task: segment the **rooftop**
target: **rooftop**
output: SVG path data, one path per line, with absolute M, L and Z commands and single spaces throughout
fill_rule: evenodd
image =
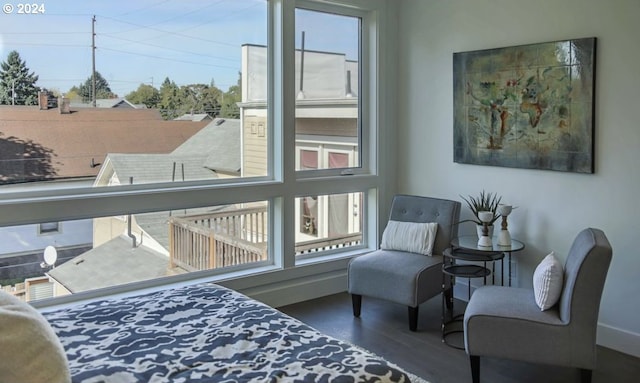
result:
M 119 236 L 47 272 L 50 277 L 60 283 L 68 290 L 73 293 L 162 277 L 167 275 L 168 257 L 161 254 L 142 245 L 133 248 L 131 239 L 125 236 Z
M 100 108 L 85 108 L 74 110 L 69 114 L 61 114 L 57 109 L 41 110 L 37 107 L 25 106 L 0 106 L 0 183 L 23 182 L 88 177 L 95 177 L 100 169 L 96 165 L 100 164 L 108 153 L 170 153 L 192 136 L 207 125 L 207 121 L 164 121 L 157 110 L 148 109 Z

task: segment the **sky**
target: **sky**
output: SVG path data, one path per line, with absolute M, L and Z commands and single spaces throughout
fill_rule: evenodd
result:
M 92 23 L 95 27 L 95 68 L 109 83 L 112 91 L 121 97 L 134 90 L 142 83 L 159 87 L 167 76 L 178 85 L 199 83 L 214 84 L 224 92 L 237 83 L 241 66 L 241 45 L 246 44 L 267 45 L 267 0 L 44 0 L 31 2 L 39 5 L 39 13 L 19 14 L 20 3 L 13 0 L 3 0 L 3 7 L 0 13 L 0 62 L 5 62 L 9 51 L 17 50 L 29 69 L 40 77 L 36 85 L 66 93 L 72 86 L 82 84 L 92 75 Z M 343 53 L 350 59 L 357 59 L 357 42 L 358 24 L 356 19 L 307 11 L 297 11 L 296 16 L 296 48 L 300 47 L 300 31 L 305 30 L 305 49 Z

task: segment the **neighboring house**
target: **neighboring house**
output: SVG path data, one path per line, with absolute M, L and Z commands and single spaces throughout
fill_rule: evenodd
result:
M 90 250 L 78 256 L 71 261 L 49 271 L 47 275 L 54 281 L 53 296 L 60 296 L 90 290 L 166 276 L 167 266 L 167 257 L 145 246 L 133 246 L 131 238 L 122 235 L 114 238 L 100 246 Z
M 191 153 L 206 153 L 207 156 L 202 165 L 206 168 L 215 172 L 219 178 L 234 177 L 239 177 L 241 174 L 241 157 L 243 152 L 241 140 L 241 122 L 237 119 L 227 119 L 217 118 L 173 151 L 171 155 L 176 156 L 183 155 L 187 155 Z
M 108 153 L 93 186 L 98 186 L 202 180 L 212 178 L 266 176 L 266 151 L 268 135 L 266 109 L 266 67 L 262 65 L 266 52 L 265 46 L 243 45 L 243 98 L 240 104 L 241 120 L 216 118 L 169 154 L 142 154 Z M 111 246 L 125 236 L 135 238 L 137 247 L 146 249 L 141 253 L 164 257 L 166 275 L 237 264 L 225 256 L 226 252 L 243 252 L 242 263 L 266 260 L 266 240 L 268 234 L 265 203 L 254 203 L 241 206 L 223 206 L 215 208 L 98 218 L 94 220 L 94 248 L 88 259 L 101 256 L 100 261 L 105 270 L 118 270 L 120 258 L 99 249 L 104 246 Z M 306 52 L 305 73 L 313 74 L 299 94 L 296 117 L 296 156 L 298 169 L 345 168 L 359 166 L 358 112 L 357 84 L 351 83 L 350 72 L 357 73 L 357 63 L 346 60 L 344 55 L 322 52 Z M 359 243 L 361 236 L 358 210 L 361 202 L 358 193 L 329 196 L 311 196 L 300 198 L 296 205 L 297 251 L 304 252 L 325 246 L 329 242 L 342 246 L 341 237 L 347 243 Z M 92 287 L 84 282 L 90 280 L 85 274 L 94 272 L 93 263 L 87 264 L 66 263 L 48 274 L 57 284 L 68 288 L 56 288 L 56 292 L 73 292 Z M 108 286 L 122 283 L 135 274 L 141 281 L 158 277 L 158 269 L 147 266 L 146 257 L 140 256 L 137 262 L 127 261 L 127 270 L 112 282 L 104 281 Z M 203 120 L 191 115 L 185 115 L 175 120 Z M 299 51 L 295 61 L 298 65 L 302 55 Z M 231 227 L 220 222 L 235 221 Z
M 14 183 L 40 181 L 59 181 L 85 179 L 91 184 L 100 169 L 99 165 L 109 152 L 130 153 L 169 153 L 204 127 L 207 122 L 171 121 L 164 121 L 157 110 L 147 109 L 110 109 L 92 108 L 73 110 L 69 113 L 60 113 L 57 109 L 41 110 L 37 107 L 23 106 L 0 106 L 0 112 L 3 117 L 0 121 L 0 183 Z M 29 153 L 29 157 L 25 159 L 24 153 Z
M 56 286 L 55 291 L 57 295 L 148 279 L 190 271 L 187 260 L 180 264 L 173 263 L 169 224 L 173 217 L 216 214 L 226 210 L 237 211 L 235 206 L 216 207 L 99 218 L 93 219 L 93 250 L 81 256 L 82 263 L 72 262 L 62 265 L 48 273 Z M 223 177 L 237 177 L 240 173 L 240 120 L 216 119 L 187 140 L 170 153 L 160 154 L 131 154 L 111 153 L 107 155 L 93 186 L 110 186 L 134 183 L 155 183 L 202 180 Z M 91 275 L 99 269 L 118 270 L 123 264 L 127 265 L 123 273 L 109 282 L 109 278 L 99 279 L 96 285 L 91 285 Z M 111 256 L 114 247 L 122 245 L 124 237 L 132 248 L 125 252 L 133 257 L 123 263 L 120 256 Z
M 52 184 L 92 185 L 98 172 L 102 170 L 107 153 L 115 151 L 145 156 L 149 153 L 170 153 L 204 127 L 207 122 L 173 121 L 164 121 L 157 111 L 148 109 L 80 109 L 61 114 L 58 109 L 44 109 L 28 106 L 0 106 L 0 183 L 15 183 L 5 186 L 6 190 L 20 191 L 31 188 L 42 187 L 41 181 L 45 180 Z M 41 275 L 45 270 L 40 267 L 45 247 L 51 245 L 58 249 L 58 265 L 93 247 L 93 219 L 6 227 L 0 228 L 0 284 L 14 283 L 20 277 Z M 22 153 L 29 153 L 27 159 Z
M 95 107 L 91 102 L 87 103 L 79 102 L 73 102 L 70 104 L 72 108 L 110 108 L 133 109 L 147 109 L 147 106 L 144 104 L 134 104 L 124 98 L 114 98 L 110 99 L 97 99 Z
M 213 120 L 213 116 L 212 118 L 209 114 L 203 113 L 197 114 L 191 113 L 187 113 L 183 115 L 175 118 L 174 119 L 174 120 L 179 121 L 201 121 L 206 120 L 210 121 Z
M 302 170 L 359 167 L 358 109 L 357 81 L 358 63 L 347 59 L 344 54 L 325 52 L 296 50 L 296 87 L 298 91 L 296 103 L 296 169 Z M 247 44 L 242 47 L 243 54 L 242 87 L 242 101 L 239 105 L 242 124 L 243 158 L 242 168 L 244 177 L 266 175 L 268 127 L 267 110 L 267 86 L 266 47 Z M 296 206 L 296 237 L 298 242 L 345 236 L 360 232 L 359 212 L 361 203 L 359 194 L 328 196 L 309 196 L 300 198 Z M 301 68 L 304 55 L 304 68 Z M 255 150 L 247 151 L 248 146 Z

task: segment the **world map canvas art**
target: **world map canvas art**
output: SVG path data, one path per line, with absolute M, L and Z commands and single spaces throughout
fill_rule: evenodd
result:
M 453 53 L 454 105 L 454 161 L 458 163 L 552 170 L 583 173 L 594 173 L 594 95 L 596 37 L 457 53 Z

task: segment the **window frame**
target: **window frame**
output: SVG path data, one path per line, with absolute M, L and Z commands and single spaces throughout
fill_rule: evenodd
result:
M 62 233 L 61 227 L 61 223 L 57 221 L 53 222 L 43 222 L 38 224 L 38 235 L 42 236 L 51 235 Z
M 371 43 L 377 40 L 370 37 L 370 25 L 375 22 L 371 11 L 344 4 L 348 2 L 301 0 L 295 0 L 295 8 L 307 10 L 353 17 L 360 19 L 360 42 L 358 62 L 359 67 L 358 80 L 358 115 L 357 119 L 358 141 L 358 153 L 360 166 L 336 169 L 323 168 L 315 170 L 296 170 L 296 177 L 301 180 L 309 178 L 332 176 L 364 174 L 375 174 L 375 162 L 371 159 L 376 153 L 372 151 L 372 136 L 377 133 L 377 119 L 371 116 L 372 111 L 376 110 L 377 98 L 372 92 L 371 81 L 362 81 L 366 79 L 371 80 L 371 76 L 375 75 L 369 61 L 377 56 L 377 47 Z M 293 33 L 295 34 L 295 25 Z
M 388 101 L 389 95 L 381 96 L 380 88 L 391 87 L 391 81 L 382 79 L 379 69 L 381 52 L 388 48 L 380 38 L 388 23 L 381 17 L 389 6 L 382 0 L 268 0 L 268 71 L 274 74 L 268 78 L 268 123 L 270 127 L 268 137 L 268 176 L 238 179 L 233 181 L 194 181 L 179 184 L 125 185 L 115 188 L 58 189 L 50 191 L 0 193 L 0 226 L 7 226 L 130 214 L 265 200 L 269 201 L 269 250 L 273 264 L 232 273 L 222 273 L 211 270 L 116 287 L 68 298 L 69 301 L 155 287 L 205 280 L 228 281 L 233 288 L 251 288 L 323 273 L 345 272 L 348 260 L 353 256 L 376 248 L 380 223 L 378 211 L 380 202 L 389 199 L 392 187 L 384 176 L 393 165 L 391 156 L 377 147 L 382 125 L 390 121 L 392 112 L 381 111 Z M 361 167 L 346 169 L 325 169 L 307 172 L 295 172 L 295 77 L 284 73 L 295 73 L 294 21 L 295 7 L 361 17 L 362 46 L 359 60 L 362 74 L 359 81 L 360 112 L 361 138 L 360 151 Z M 352 192 L 363 192 L 362 246 L 311 258 L 295 259 L 295 198 L 309 195 L 342 194 Z M 385 169 L 377 169 L 377 163 L 385 163 Z

